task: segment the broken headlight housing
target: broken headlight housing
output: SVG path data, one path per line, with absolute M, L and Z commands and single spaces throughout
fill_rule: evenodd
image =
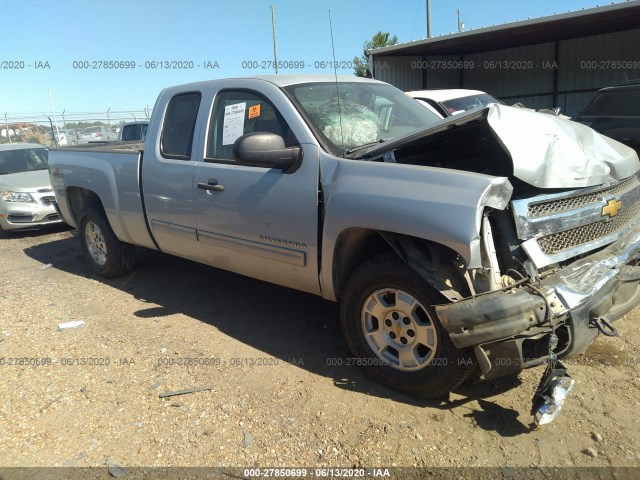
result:
M 551 423 L 558 415 L 568 395 L 574 387 L 576 381 L 568 375 L 566 369 L 559 361 L 552 367 L 547 368 L 541 380 L 533 400 L 532 412 L 536 426 L 539 426 Z

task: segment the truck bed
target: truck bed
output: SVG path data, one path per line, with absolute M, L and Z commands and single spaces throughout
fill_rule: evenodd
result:
M 107 218 L 118 238 L 125 242 L 155 248 L 147 228 L 141 192 L 140 173 L 144 144 L 139 142 L 106 142 L 78 146 L 50 149 L 49 156 L 52 183 L 63 219 L 74 227 L 78 226 L 84 204 L 76 192 L 89 192 L 99 198 Z

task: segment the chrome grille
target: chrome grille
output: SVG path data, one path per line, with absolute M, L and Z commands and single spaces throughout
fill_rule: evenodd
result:
M 548 255 L 554 255 L 562 252 L 613 234 L 622 229 L 630 225 L 638 216 L 638 201 L 637 203 L 625 210 L 616 216 L 610 221 L 602 221 L 545 236 L 537 239 L 542 251 Z
M 610 187 L 583 195 L 574 196 L 555 200 L 532 204 L 528 206 L 529 217 L 534 218 L 546 216 L 561 212 L 575 209 L 601 201 L 602 199 L 612 197 L 624 192 L 631 190 L 639 185 L 640 181 L 636 175 L 635 175 L 626 180 Z
M 605 186 L 589 187 L 568 192 L 554 193 L 530 198 L 516 199 L 511 202 L 515 223 L 517 236 L 522 242 L 522 246 L 537 268 L 568 260 L 613 243 L 630 230 L 640 228 L 640 180 L 636 174 L 618 183 Z
M 41 203 L 46 206 L 54 204 L 55 200 L 55 196 L 44 196 L 40 198 Z

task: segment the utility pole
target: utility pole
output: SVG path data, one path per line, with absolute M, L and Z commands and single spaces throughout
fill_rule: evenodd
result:
M 5 111 L 5 129 L 7 138 L 9 141 L 9 143 L 13 143 L 13 141 L 12 141 L 9 127 L 7 119 L 7 114 Z
M 272 21 L 273 40 L 274 60 L 275 73 L 277 76 L 278 72 L 277 48 L 276 38 L 275 13 L 275 8 L 274 4 L 271 5 Z
M 465 23 L 463 19 L 462 21 L 460 15 L 460 11 L 458 8 L 457 13 L 457 19 L 458 31 L 459 33 L 462 32 L 465 27 Z
M 55 135 L 56 134 L 57 134 L 59 138 L 59 131 L 58 129 L 56 116 L 53 99 L 51 91 L 51 89 L 48 89 L 48 94 L 50 102 L 51 108 L 52 113 L 54 118 L 54 125 L 55 130 L 52 132 L 54 135 L 54 145 L 58 146 L 57 145 L 57 141 Z
M 427 0 L 426 9 L 427 7 L 426 15 L 427 13 L 427 38 L 431 38 L 431 0 Z

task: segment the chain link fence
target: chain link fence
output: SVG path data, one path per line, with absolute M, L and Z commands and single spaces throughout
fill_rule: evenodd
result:
M 126 122 L 150 120 L 151 110 L 145 108 L 144 110 L 128 111 L 82 112 L 69 113 L 65 112 L 55 114 L 16 114 L 6 113 L 0 116 L 0 144 L 15 143 L 37 143 L 49 147 L 74 145 L 79 143 L 81 131 L 86 128 L 95 127 L 103 127 L 116 136 L 122 124 Z

